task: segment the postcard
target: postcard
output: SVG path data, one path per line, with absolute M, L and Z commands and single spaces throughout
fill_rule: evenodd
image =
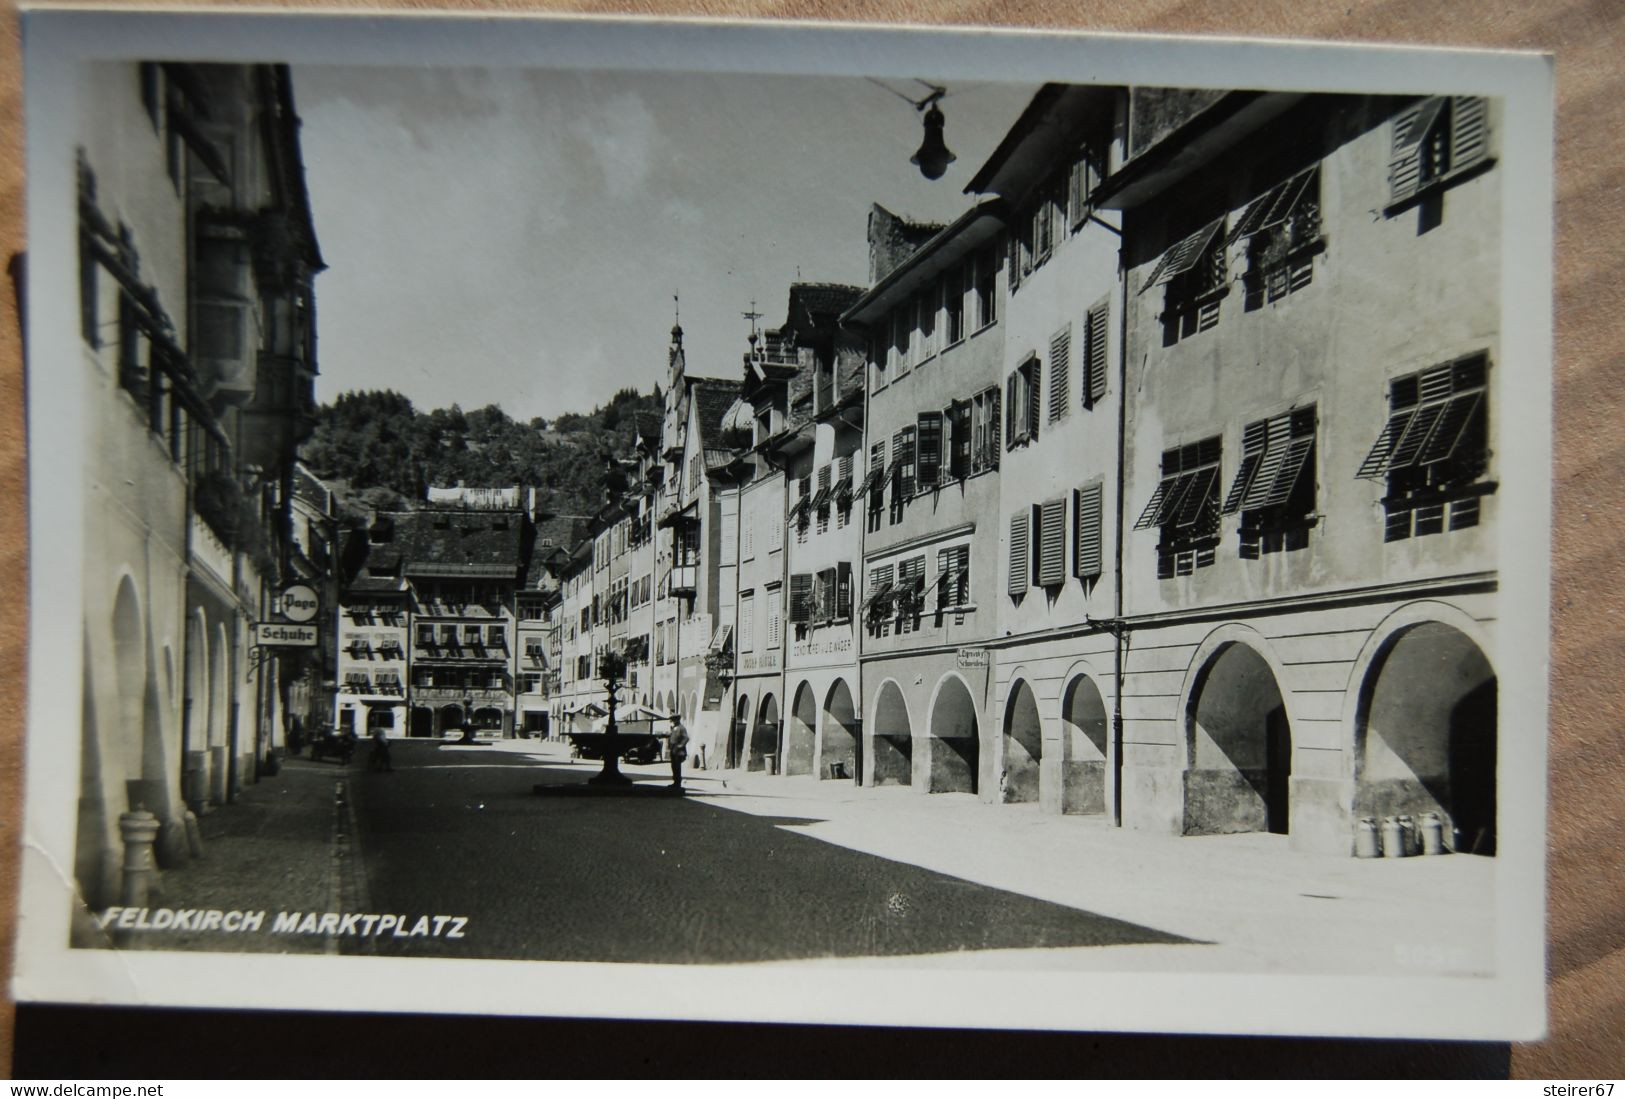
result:
M 1543 896 L 1551 432 L 1552 66 L 1540 55 L 1232 40 L 687 20 L 238 14 L 35 9 L 26 13 L 31 649 L 18 1000 L 1004 1028 L 1527 1039 L 1544 1029 Z

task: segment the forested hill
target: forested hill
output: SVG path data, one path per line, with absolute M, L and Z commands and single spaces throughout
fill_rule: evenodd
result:
M 589 514 L 601 505 L 611 459 L 632 456 L 635 446 L 637 411 L 658 423 L 663 401 L 658 386 L 652 395 L 625 388 L 588 414 L 566 413 L 549 422 L 539 417 L 526 424 L 514 421 L 495 404 L 464 413 L 458 406 L 426 412 L 415 409 L 408 398 L 391 390 L 348 392 L 318 409 L 315 433 L 300 450 L 303 463 L 338 492 L 341 511 L 356 519 L 369 508 L 400 508 L 425 498 L 426 486 L 463 484 L 474 487 L 535 486 L 542 491 L 542 507 L 556 514 Z

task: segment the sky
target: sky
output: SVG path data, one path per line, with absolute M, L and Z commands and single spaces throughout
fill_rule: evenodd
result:
M 496 403 L 517 420 L 588 411 L 621 388 L 664 385 L 675 295 L 679 295 L 689 373 L 738 377 L 754 300 L 764 328 L 782 324 L 792 281 L 867 283 L 866 219 L 872 202 L 916 220 L 949 221 L 968 208 L 964 187 L 1032 96 L 1036 86 L 984 83 L 948 88 L 945 137 L 957 160 L 940 181 L 926 182 L 909 159 L 921 140 L 920 114 L 892 91 L 863 79 L 657 73 L 299 67 L 293 80 L 316 231 L 328 269 L 317 278 L 320 401 L 357 389 L 395 389 L 425 410 L 457 403 L 466 411 Z M 890 89 L 923 96 L 920 83 L 888 76 Z

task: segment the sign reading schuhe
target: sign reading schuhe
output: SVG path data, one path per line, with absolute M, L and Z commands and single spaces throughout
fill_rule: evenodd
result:
M 253 632 L 253 645 L 261 646 L 315 647 L 319 642 L 319 629 L 313 625 L 294 624 L 270 622 L 254 623 Z

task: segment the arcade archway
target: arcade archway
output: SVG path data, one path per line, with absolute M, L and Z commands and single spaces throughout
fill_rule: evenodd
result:
M 1453 850 L 1493 856 L 1496 846 L 1497 678 L 1486 656 L 1470 638 L 1450 625 L 1426 621 L 1397 633 L 1373 663 L 1362 688 L 1356 812 L 1363 816 L 1440 814 Z
M 1188 835 L 1261 831 L 1286 834 L 1290 822 L 1289 789 L 1291 765 L 1291 734 L 1284 701 L 1270 666 L 1257 651 L 1242 642 L 1231 642 L 1218 649 L 1198 676 L 1190 704 L 1191 769 L 1187 779 L 1184 830 Z
M 787 775 L 805 775 L 813 773 L 814 758 L 817 730 L 817 707 L 810 684 L 803 682 L 798 688 L 787 726 L 783 772 Z
M 1088 815 L 1105 813 L 1109 721 L 1103 698 L 1094 680 L 1087 675 L 1080 675 L 1070 682 L 1062 698 L 1063 770 L 1062 812 Z
M 819 771 L 819 776 L 833 778 L 847 778 L 860 781 L 861 751 L 859 732 L 852 695 L 844 680 L 837 680 L 831 687 L 825 702 Z
M 930 717 L 930 771 L 927 783 L 927 792 L 977 792 L 979 763 L 979 725 L 974 701 L 964 683 L 957 676 L 949 675 L 940 683 Z
M 772 770 L 778 766 L 779 742 L 779 710 L 775 696 L 769 693 L 764 696 L 758 709 L 756 722 L 751 735 L 748 770 Z
M 912 729 L 907 707 L 900 688 L 894 681 L 886 681 L 878 691 L 873 722 L 872 748 L 874 761 L 871 785 L 910 784 L 912 780 Z
M 1024 681 L 1017 681 L 1011 690 L 1006 709 L 1003 742 L 1004 756 L 1000 787 L 1000 799 L 1005 803 L 1034 802 L 1039 798 L 1041 764 L 1043 753 L 1041 722 L 1032 688 Z

